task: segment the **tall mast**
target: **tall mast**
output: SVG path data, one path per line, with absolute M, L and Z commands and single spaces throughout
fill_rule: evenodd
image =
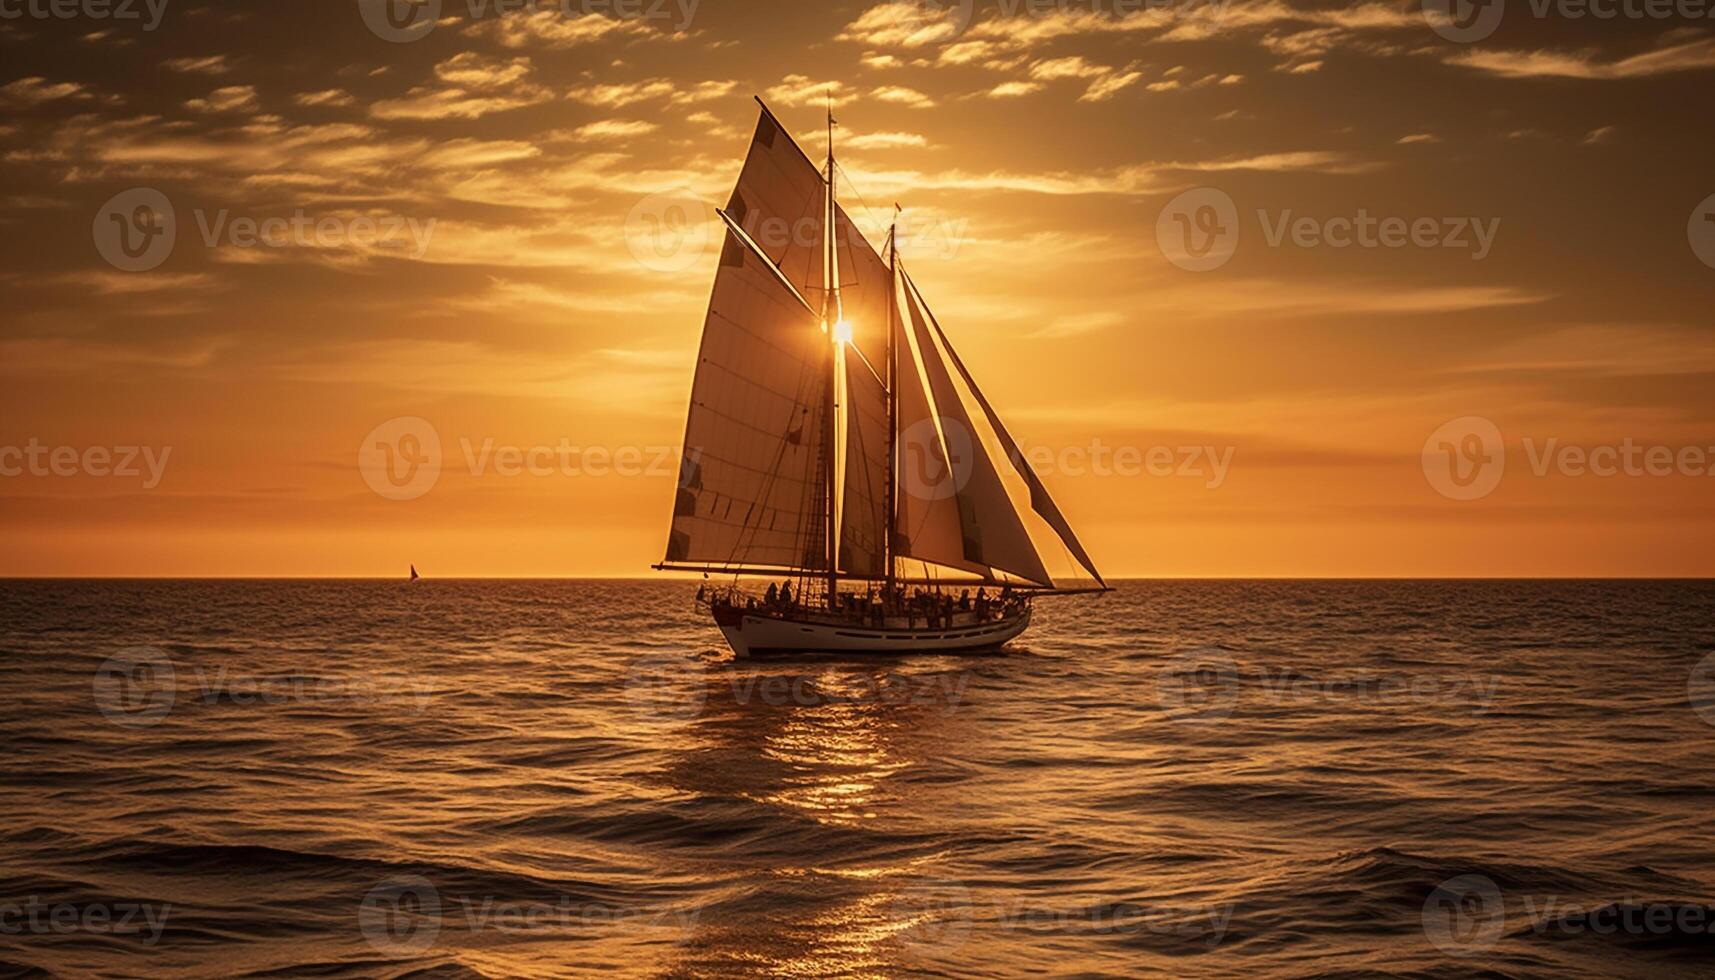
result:
M 889 269 L 889 288 L 886 317 L 886 429 L 887 445 L 886 450 L 884 524 L 883 533 L 884 595 L 891 595 L 895 584 L 895 543 L 897 516 L 896 479 L 898 359 L 895 338 L 894 312 L 897 293 L 897 248 L 896 235 L 899 207 L 896 202 L 887 242 Z
M 837 465 L 839 448 L 834 441 L 839 431 L 834 418 L 838 407 L 836 398 L 837 370 L 840 339 L 835 325 L 843 319 L 839 287 L 838 253 L 835 238 L 835 167 L 832 132 L 835 122 L 832 112 L 830 88 L 827 99 L 826 205 L 824 227 L 824 269 L 823 326 L 829 342 L 824 407 L 824 445 L 826 449 L 825 483 L 828 605 L 833 609 L 837 595 L 838 570 L 837 507 Z

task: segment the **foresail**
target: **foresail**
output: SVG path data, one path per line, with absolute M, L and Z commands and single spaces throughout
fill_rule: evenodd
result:
M 818 468 L 822 446 L 826 343 L 815 316 L 780 280 L 777 274 L 729 230 L 721 253 L 694 380 L 673 519 L 666 556 L 671 563 L 826 569 L 824 539 L 817 536 L 825 505 Z
M 1013 469 L 1024 481 L 1028 489 L 1032 510 L 1045 521 L 1059 538 L 1067 550 L 1098 585 L 1105 586 L 1105 582 L 1046 488 L 1038 474 L 1025 458 L 1021 449 L 1009 433 L 937 323 L 931 315 L 929 320 L 949 359 L 980 407 L 1000 446 L 1002 454 L 1011 464 Z
M 823 296 L 822 237 L 825 209 L 825 183 L 821 173 L 765 106 L 760 114 L 746 160 L 726 210 L 811 305 L 819 309 Z
M 899 389 L 901 554 L 970 571 L 996 569 L 1041 585 L 1051 584 L 1049 575 L 981 440 L 937 343 L 938 327 L 908 276 L 900 274 L 905 325 L 913 365 L 908 369 L 902 357 Z
M 845 353 L 845 470 L 840 535 L 839 570 L 854 576 L 874 578 L 884 574 L 885 552 L 887 456 L 889 451 L 887 393 L 884 385 L 891 303 L 891 274 L 888 266 L 856 228 L 845 211 L 836 205 L 835 229 L 840 255 L 841 303 L 843 318 L 852 330 L 852 343 Z

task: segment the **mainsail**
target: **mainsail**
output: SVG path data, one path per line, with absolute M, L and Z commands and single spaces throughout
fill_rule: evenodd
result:
M 764 105 L 740 179 L 721 218 L 728 224 L 700 349 L 665 568 L 827 574 L 830 590 L 839 578 L 894 581 L 908 562 L 930 579 L 1060 587 L 1038 544 L 1042 525 L 1094 582 L 1102 582 L 1093 564 L 946 336 L 915 283 L 903 272 L 892 238 L 879 254 L 834 198 L 836 173 L 831 150 L 826 170 L 819 170 Z

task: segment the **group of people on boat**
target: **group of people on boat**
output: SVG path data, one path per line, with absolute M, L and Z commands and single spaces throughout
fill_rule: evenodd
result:
M 746 609 L 779 615 L 805 611 L 821 614 L 831 613 L 877 627 L 886 625 L 889 619 L 905 618 L 907 627 L 945 628 L 954 624 L 956 619 L 964 622 L 979 623 L 1002 619 L 1014 614 L 1023 606 L 1026 598 L 1005 584 L 995 595 L 980 585 L 974 594 L 966 587 L 955 597 L 950 592 L 920 588 L 910 590 L 897 586 L 885 586 L 865 592 L 837 592 L 827 608 L 806 608 L 802 591 L 794 593 L 791 580 L 776 584 L 771 581 L 761 597 L 699 587 L 698 602 L 742 607 Z

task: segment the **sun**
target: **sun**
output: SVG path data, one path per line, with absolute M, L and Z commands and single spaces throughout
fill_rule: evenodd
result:
M 834 324 L 832 334 L 835 341 L 841 344 L 848 344 L 852 343 L 853 333 L 852 325 L 847 321 L 843 319 Z

